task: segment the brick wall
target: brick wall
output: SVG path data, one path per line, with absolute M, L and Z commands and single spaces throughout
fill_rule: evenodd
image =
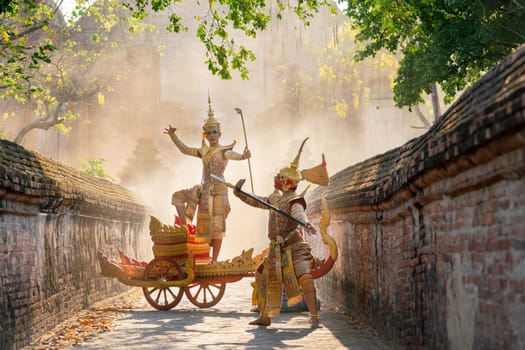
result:
M 136 257 L 143 258 L 151 255 L 151 243 L 147 229 L 148 225 L 145 208 L 131 194 L 121 187 L 106 181 L 84 175 L 72 168 L 60 164 L 39 154 L 30 152 L 11 142 L 0 140 L 0 349 L 16 349 L 28 344 L 32 340 L 71 316 L 76 312 L 94 302 L 125 291 L 127 287 L 114 280 L 101 278 L 96 255 L 99 250 L 111 256 L 117 256 L 119 248 Z
M 328 187 L 318 188 L 309 195 L 309 215 L 313 221 L 318 220 L 321 194 L 327 198 L 332 215 L 329 231 L 337 240 L 340 256 L 333 270 L 316 284 L 322 298 L 377 329 L 396 343 L 410 349 L 521 349 L 525 346 L 525 45 L 488 73 L 460 97 L 428 132 L 400 147 L 347 168 L 332 176 Z M 312 244 L 317 255 L 322 255 L 324 249 L 319 241 L 313 239 Z

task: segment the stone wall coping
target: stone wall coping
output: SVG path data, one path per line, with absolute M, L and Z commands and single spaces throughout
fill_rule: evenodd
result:
M 105 216 L 122 219 L 123 218 L 132 219 L 139 213 L 145 213 L 144 205 L 129 191 L 123 187 L 106 180 L 87 175 L 74 168 L 61 163 L 36 152 L 30 151 L 15 143 L 5 140 L 0 140 L 0 199 L 4 199 L 38 206 L 40 212 L 49 213 L 55 213 L 64 209 L 81 214 Z

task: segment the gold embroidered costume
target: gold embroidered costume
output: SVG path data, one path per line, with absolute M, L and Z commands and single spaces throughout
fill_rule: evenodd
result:
M 195 212 L 197 212 L 197 236 L 205 239 L 213 246 L 213 260 L 217 261 L 218 254 L 226 229 L 226 219 L 231 209 L 229 204 L 227 186 L 212 179 L 210 175 L 215 174 L 224 178 L 224 172 L 229 160 L 243 160 L 249 158 L 251 153 L 247 150 L 242 154 L 233 151 L 235 142 L 225 146 L 219 144 L 218 140 L 220 136 L 220 123 L 215 119 L 210 100 L 208 97 L 209 108 L 207 120 L 203 126 L 204 136 L 208 139 L 209 145 L 203 140 L 200 148 L 189 147 L 180 140 L 173 128 L 166 129 L 173 142 L 182 153 L 191 156 L 201 158 L 203 166 L 201 183 L 191 188 L 177 191 L 172 196 L 172 204 L 176 207 L 177 212 L 183 223 L 192 222 Z
M 309 310 L 312 328 L 319 327 L 316 292 L 312 274 L 312 269 L 314 262 L 310 247 L 304 240 L 301 223 L 306 227 L 309 233 L 315 233 L 315 229 L 306 222 L 306 203 L 304 199 L 305 190 L 302 194 L 296 194 L 297 183 L 305 178 L 312 182 L 325 185 L 329 182 L 324 157 L 322 164 L 314 168 L 301 172 L 297 171 L 300 154 L 305 143 L 305 139 L 294 161 L 287 167 L 280 170 L 278 175 L 274 178 L 275 190 L 269 197 L 261 197 L 248 195 L 240 190 L 244 180 L 239 181 L 234 192 L 236 196 L 251 206 L 269 210 L 268 233 L 270 244 L 267 257 L 258 269 L 256 276 L 256 290 L 261 316 L 250 324 L 267 326 L 271 324 L 271 317 L 279 315 L 282 303 L 282 290 L 286 291 L 289 306 L 302 300 L 302 293 Z M 269 203 L 269 207 L 260 202 Z
M 288 304 L 290 306 L 302 300 L 301 291 L 297 277 L 306 274 L 310 274 L 314 262 L 310 246 L 304 241 L 302 229 L 299 224 L 270 209 L 268 225 L 268 236 L 270 243 L 268 255 L 263 264 L 263 271 L 265 271 L 266 278 L 263 285 L 258 287 L 258 297 L 265 299 L 266 311 L 269 317 L 278 316 L 282 303 L 282 293 L 283 287 L 287 294 Z M 306 205 L 303 194 L 296 194 L 294 190 L 283 195 L 277 191 L 268 197 L 258 197 L 259 199 L 267 202 L 273 206 L 303 221 L 306 216 L 304 212 Z M 238 197 L 249 205 L 264 209 L 269 209 L 241 193 L 235 192 Z M 293 215 L 292 209 L 295 204 L 295 212 L 300 213 Z M 279 237 L 283 239 L 282 243 L 278 245 Z

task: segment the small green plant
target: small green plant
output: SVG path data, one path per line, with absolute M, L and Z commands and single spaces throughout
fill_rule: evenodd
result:
M 9 140 L 9 136 L 2 127 L 1 129 L 0 127 L 0 139 L 7 140 Z
M 98 159 L 92 159 L 80 160 L 80 171 L 88 175 L 93 176 L 100 178 L 109 180 L 113 182 L 115 181 L 114 178 L 109 175 L 104 169 L 102 164 L 106 161 L 103 157 Z

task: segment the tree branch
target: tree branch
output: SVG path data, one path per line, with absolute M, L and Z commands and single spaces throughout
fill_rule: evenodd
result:
M 52 119 L 46 118 L 41 118 L 27 125 L 19 131 L 17 135 L 14 140 L 15 143 L 20 144 L 27 133 L 34 129 L 39 129 L 46 130 L 62 122 L 59 119 L 61 109 L 65 102 L 59 102 L 55 108 L 52 115 Z M 48 110 L 49 106 L 46 106 L 46 111 L 47 111 L 46 115 L 49 116 L 49 112 Z
M 420 120 L 423 124 L 424 125 L 419 127 L 415 126 L 411 126 L 412 128 L 419 129 L 428 129 L 432 126 L 431 125 L 425 117 L 420 108 L 419 105 L 415 105 L 414 108 L 416 114 Z

